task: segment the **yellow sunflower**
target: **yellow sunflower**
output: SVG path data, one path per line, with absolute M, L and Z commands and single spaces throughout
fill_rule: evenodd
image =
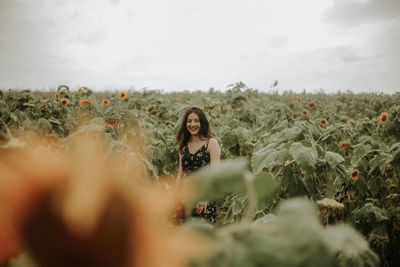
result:
M 81 99 L 80 102 L 81 107 L 82 106 L 90 105 L 93 103 L 88 99 Z
M 339 141 L 338 148 L 341 149 L 347 149 L 352 147 L 351 143 L 348 141 L 341 141 L 340 143 Z
M 302 103 L 302 99 L 300 97 L 298 98 L 297 99 L 297 103 Z
M 109 100 L 107 99 L 103 99 L 103 104 L 105 105 L 109 105 Z
M 302 108 L 301 115 L 302 115 L 306 117 L 309 116 L 309 112 L 307 110 L 303 109 Z
M 386 112 L 382 112 L 380 115 L 380 120 L 383 124 L 384 123 L 387 121 L 388 117 L 388 113 Z
M 359 179 L 359 172 L 358 170 L 354 170 L 350 173 L 349 177 L 351 180 L 356 181 Z
M 310 101 L 308 104 L 308 109 L 314 109 L 316 107 L 316 103 L 314 101 Z
M 320 121 L 320 125 L 323 127 L 326 127 L 328 125 L 328 121 L 324 118 L 323 117 Z
M 126 98 L 128 93 L 126 92 L 120 92 L 119 95 L 119 100 L 122 100 Z
M 60 99 L 62 100 L 60 101 L 63 106 L 65 106 L 69 104 L 69 100 L 66 98 L 62 98 L 64 99 Z

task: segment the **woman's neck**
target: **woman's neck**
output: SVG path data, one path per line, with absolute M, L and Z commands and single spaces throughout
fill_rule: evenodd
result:
M 199 135 L 191 135 L 190 141 L 193 142 L 195 142 L 203 140 L 205 138 L 203 138 Z

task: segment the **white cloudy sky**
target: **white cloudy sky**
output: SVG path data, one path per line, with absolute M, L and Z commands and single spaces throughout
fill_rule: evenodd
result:
M 310 91 L 322 88 L 327 92 L 350 89 L 355 92 L 383 91 L 389 93 L 400 91 L 400 1 L 394 0 L 160 0 L 0 0 L 0 88 L 51 88 L 63 83 L 73 87 L 88 86 L 96 90 L 133 88 L 140 89 L 146 87 L 169 91 L 173 90 L 196 89 L 206 90 L 211 87 L 222 90 L 229 84 L 242 81 L 250 87 L 266 91 L 275 80 L 279 80 L 279 89 L 299 91 L 305 88 Z

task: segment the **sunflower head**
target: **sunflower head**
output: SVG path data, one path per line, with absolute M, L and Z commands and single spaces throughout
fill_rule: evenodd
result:
M 307 110 L 303 109 L 302 108 L 301 115 L 302 115 L 306 117 L 309 116 L 309 112 Z
M 297 99 L 297 103 L 302 103 L 302 100 L 299 96 Z
M 308 109 L 314 109 L 316 107 L 316 103 L 314 101 L 310 101 L 308 104 Z
M 149 113 L 154 114 L 156 113 L 157 106 L 155 105 L 153 105 L 149 107 L 148 110 Z
M 62 98 L 64 99 L 60 99 L 62 100 L 60 101 L 63 106 L 65 106 L 69 104 L 69 100 L 66 98 Z
M 340 141 L 338 145 L 338 148 L 341 149 L 348 149 L 352 147 L 351 143 L 348 141 Z
M 109 105 L 109 100 L 107 99 L 103 99 L 103 104 L 105 105 Z
M 126 98 L 128 93 L 126 92 L 120 92 L 119 95 L 119 100 L 122 100 Z
M 377 123 L 377 119 L 375 117 L 373 120 L 373 124 L 376 125 Z
M 349 119 L 348 121 L 347 119 L 346 124 L 351 125 L 352 125 L 352 123 Z
M 380 115 L 380 120 L 383 124 L 384 123 L 387 121 L 388 117 L 388 113 L 386 112 L 382 112 Z
M 359 119 L 360 118 L 360 114 L 358 112 L 355 116 L 356 119 Z
M 55 96 L 55 98 L 59 99 L 60 98 L 60 94 L 58 93 L 56 93 Z
M 359 172 L 358 170 L 354 170 L 350 173 L 349 177 L 351 180 L 356 181 L 359 179 Z
M 91 105 L 92 104 L 91 100 L 87 99 L 81 99 L 80 101 L 80 105 L 83 106 Z
M 323 127 L 326 127 L 328 125 L 328 121 L 324 118 L 323 117 L 320 121 L 320 125 Z
M 48 109 L 48 104 L 44 103 L 40 105 L 42 106 L 40 107 L 47 109 Z
M 83 88 L 79 88 L 78 91 L 79 94 L 82 94 L 83 90 Z
M 367 116 L 368 117 L 364 117 L 364 121 L 366 122 L 370 121 L 370 118 Z

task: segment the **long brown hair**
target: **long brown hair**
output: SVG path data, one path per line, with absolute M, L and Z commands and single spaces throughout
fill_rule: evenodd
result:
M 181 124 L 178 132 L 176 136 L 176 143 L 179 144 L 179 152 L 182 152 L 184 147 L 188 145 L 187 144 L 190 139 L 191 135 L 189 131 L 187 130 L 186 125 L 188 116 L 192 113 L 194 113 L 198 115 L 200 122 L 200 131 L 199 133 L 201 138 L 209 138 L 213 137 L 210 126 L 209 122 L 204 112 L 199 108 L 195 107 L 190 107 L 185 113 L 181 122 Z

